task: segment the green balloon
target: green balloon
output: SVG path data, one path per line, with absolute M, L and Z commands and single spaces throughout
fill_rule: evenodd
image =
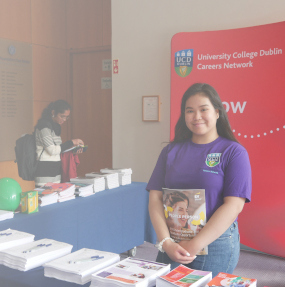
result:
M 0 210 L 2 210 L 15 211 L 18 207 L 20 203 L 22 189 L 18 182 L 14 179 L 5 177 L 5 178 L 0 179 Z

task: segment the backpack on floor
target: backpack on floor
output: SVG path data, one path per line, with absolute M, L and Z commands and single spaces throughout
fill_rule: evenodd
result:
M 37 159 L 35 135 L 33 134 L 26 134 L 17 139 L 15 149 L 16 160 L 18 167 L 18 173 L 20 177 L 24 180 L 33 181 L 34 179 L 38 161 Z

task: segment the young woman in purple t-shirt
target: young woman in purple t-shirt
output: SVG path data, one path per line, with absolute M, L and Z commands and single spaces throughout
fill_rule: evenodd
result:
M 240 246 L 237 217 L 244 207 L 245 202 L 249 202 L 251 197 L 251 169 L 248 155 L 245 149 L 238 143 L 231 130 L 227 115 L 220 98 L 214 88 L 207 84 L 196 83 L 190 87 L 183 96 L 181 106 L 181 114 L 175 128 L 175 139 L 162 150 L 147 187 L 150 192 L 149 213 L 159 242 L 158 247 L 160 251 L 157 258 L 158 262 L 171 263 L 172 268 L 182 264 L 194 269 L 212 271 L 214 277 L 219 272 L 232 273 L 238 262 Z M 205 189 L 207 223 L 199 233 L 190 241 L 175 242 L 170 236 L 165 217 L 163 203 L 163 188 L 182 189 Z M 208 246 L 208 255 L 195 255 L 206 246 Z M 217 161 L 211 163 L 211 156 Z

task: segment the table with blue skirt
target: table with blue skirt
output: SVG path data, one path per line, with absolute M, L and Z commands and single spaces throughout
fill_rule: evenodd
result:
M 81 197 L 69 201 L 53 204 L 39 208 L 39 212 L 31 214 L 16 213 L 13 219 L 0 221 L 0 231 L 4 230 L 9 228 L 30 233 L 35 235 L 35 240 L 46 238 L 68 243 L 73 245 L 72 253 L 73 252 L 82 248 L 87 248 L 117 253 L 119 254 L 130 250 L 146 241 L 156 243 L 156 236 L 149 217 L 148 210 L 148 202 L 149 196 L 146 190 L 146 183 L 134 182 L 131 184 L 100 192 L 85 198 Z M 82 285 L 75 284 L 45 277 L 43 266 L 24 272 L 13 269 L 0 265 L 0 286 L 3 287 L 40 287 L 46 287 L 51 286 L 55 287 L 78 286 Z M 84 286 L 88 286 L 91 284 L 87 282 Z

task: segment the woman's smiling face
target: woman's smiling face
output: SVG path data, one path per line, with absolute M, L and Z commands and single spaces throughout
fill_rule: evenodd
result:
M 185 123 L 189 130 L 193 133 L 192 138 L 193 143 L 203 144 L 208 143 L 214 141 L 218 136 L 216 125 L 219 114 L 218 110 L 215 109 L 208 97 L 203 94 L 197 94 L 192 96 L 186 101 L 185 110 Z

